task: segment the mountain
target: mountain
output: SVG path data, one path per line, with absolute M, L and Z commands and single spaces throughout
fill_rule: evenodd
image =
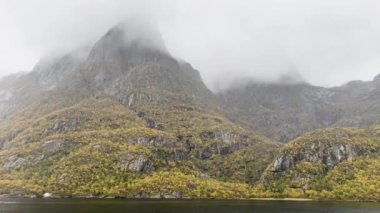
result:
M 17 77 L 21 79 L 14 80 L 12 75 L 2 81 L 6 83 L 1 84 L 0 103 L 0 117 L 4 118 L 10 116 L 9 112 L 29 103 L 29 97 L 37 98 L 43 93 L 52 92 L 69 91 L 85 97 L 100 95 L 110 95 L 127 105 L 149 102 L 161 103 L 168 102 L 172 99 L 182 99 L 181 101 L 195 102 L 205 105 L 215 105 L 216 97 L 204 84 L 198 71 L 194 70 L 188 63 L 174 59 L 166 50 L 158 31 L 149 33 L 159 37 L 146 36 L 146 31 L 138 36 L 133 33 L 127 35 L 125 31 L 132 30 L 138 31 L 134 27 L 130 28 L 121 24 L 109 30 L 92 48 L 81 48 L 59 57 L 45 59 L 38 63 L 31 72 Z
M 162 41 L 161 36 L 157 39 L 144 36 L 146 33 L 139 37 L 135 35 L 130 36 L 124 26 L 118 26 L 112 29 L 95 44 L 88 57 L 77 74 L 75 88 L 86 86 L 96 95 L 103 94 L 110 95 L 119 98 L 124 104 L 131 105 L 152 102 L 156 103 L 169 102 L 173 99 L 181 99 L 188 101 L 211 105 L 217 99 L 208 89 L 202 81 L 198 71 L 194 70 L 188 63 L 176 60 L 168 53 Z M 148 34 L 159 34 L 156 32 Z
M 14 196 L 41 195 L 48 192 L 58 196 L 101 197 L 105 196 L 142 197 L 247 197 L 249 184 L 257 182 L 278 151 L 280 145 L 267 139 L 232 122 L 220 113 L 218 99 L 204 84 L 198 71 L 194 70 L 190 64 L 173 58 L 167 51 L 158 34 L 145 29 L 139 30 L 122 25 L 118 25 L 107 32 L 90 50 L 80 49 L 62 56 L 43 60 L 30 72 L 19 77 L 11 76 L 12 82 L 6 79 L 7 84 L 2 85 L 2 108 L 1 113 L 3 120 L 0 124 L 0 194 L 10 194 Z
M 159 33 L 152 28 L 129 23 L 114 26 L 92 46 L 80 48 L 63 55 L 42 59 L 31 72 L 12 75 L 0 80 L 0 195 L 28 197 L 40 196 L 75 197 L 180 198 L 239 198 L 262 197 L 306 197 L 316 199 L 377 200 L 380 196 L 379 154 L 380 140 L 379 127 L 371 124 L 379 124 L 380 76 L 369 82 L 354 81 L 340 87 L 330 88 L 316 87 L 303 82 L 302 77 L 295 72 L 279 77 L 280 82 L 262 83 L 253 81 L 217 94 L 212 93 L 203 82 L 199 72 L 188 63 L 172 56 L 167 49 Z M 364 128 L 341 128 L 358 126 Z
M 372 81 L 366 82 L 358 81 L 350 82 L 340 87 L 328 88 L 313 86 L 303 82 L 285 83 L 271 83 L 249 82 L 242 86 L 231 88 L 218 94 L 228 116 L 232 120 L 260 133 L 274 140 L 286 143 L 295 138 L 307 132 L 321 128 L 336 127 L 366 127 L 380 123 L 380 95 L 379 75 Z

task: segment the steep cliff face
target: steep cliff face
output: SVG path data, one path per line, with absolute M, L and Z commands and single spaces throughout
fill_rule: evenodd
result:
M 334 190 L 338 190 L 339 188 L 332 187 L 330 182 L 335 181 L 331 178 L 341 178 L 346 181 L 356 182 L 358 177 L 355 177 L 355 171 L 362 173 L 372 166 L 376 167 L 380 162 L 378 158 L 380 151 L 380 142 L 377 128 L 372 128 L 367 130 L 359 129 L 333 129 L 321 130 L 305 135 L 294 140 L 283 147 L 279 155 L 268 168 L 262 179 L 263 184 L 270 190 L 274 192 L 281 193 L 285 191 L 301 189 L 303 196 L 307 196 L 305 190 L 314 190 L 316 195 L 324 190 L 336 193 Z M 357 162 L 369 160 L 367 159 L 372 159 L 370 165 L 363 167 L 358 167 Z M 343 168 L 351 164 L 353 170 L 347 170 L 345 174 L 340 173 Z M 373 176 L 374 180 L 378 180 L 378 176 Z
M 280 172 L 286 172 L 297 167 L 298 163 L 306 162 L 310 163 L 323 165 L 327 169 L 331 169 L 336 165 L 346 160 L 351 161 L 358 157 L 379 151 L 379 146 L 373 141 L 365 137 L 370 137 L 369 134 L 362 130 L 334 129 L 329 130 L 323 130 L 305 135 L 293 141 L 284 147 L 279 157 L 275 160 L 273 165 L 270 169 L 270 171 L 275 173 Z
M 320 141 L 318 144 L 314 144 L 310 147 L 304 147 L 309 150 L 304 152 L 300 152 L 295 156 L 291 156 L 293 155 L 287 153 L 282 155 L 276 159 L 271 170 L 273 172 L 285 172 L 290 170 L 296 167 L 297 163 L 306 162 L 317 164 L 324 164 L 327 168 L 331 168 L 336 165 L 346 160 L 353 160 L 358 156 L 363 155 L 363 150 L 359 147 L 352 147 L 352 145 L 339 143 L 339 142 L 334 144 L 330 147 L 325 147 L 325 144 L 321 144 Z
M 190 64 L 174 59 L 167 51 L 162 41 L 161 35 L 157 32 L 152 32 L 156 37 L 141 35 L 135 35 L 128 32 L 128 28 L 124 29 L 123 26 L 117 26 L 105 34 L 93 47 L 88 57 L 80 68 L 76 81 L 75 88 L 85 85 L 90 92 L 96 95 L 109 95 L 117 98 L 124 104 L 130 106 L 136 106 L 140 104 L 152 104 L 176 102 L 177 101 L 190 103 L 194 102 L 199 105 L 212 105 L 216 106 L 216 97 L 204 84 L 198 71 L 194 70 Z

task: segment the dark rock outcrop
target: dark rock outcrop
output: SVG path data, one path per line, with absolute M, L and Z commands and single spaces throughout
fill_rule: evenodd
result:
M 118 167 L 124 170 L 126 170 L 136 172 L 149 172 L 154 170 L 153 163 L 146 157 L 142 155 L 138 155 L 130 153 L 127 153 L 127 154 L 123 156 L 119 162 L 117 164 Z
M 21 168 L 26 162 L 26 159 L 18 156 L 16 155 L 11 155 L 6 161 L 6 162 L 3 167 L 4 170 L 9 172 L 10 171 Z
M 279 173 L 280 172 L 287 172 L 297 167 L 297 164 L 304 163 L 310 163 L 318 165 L 323 165 L 328 171 L 338 164 L 345 161 L 351 161 L 361 156 L 376 152 L 380 149 L 379 145 L 368 140 L 362 139 L 363 135 L 370 138 L 372 134 L 356 132 L 352 133 L 345 129 L 331 129 L 329 130 L 319 131 L 300 137 L 286 145 L 279 156 L 275 159 L 273 164 L 270 169 L 271 172 Z

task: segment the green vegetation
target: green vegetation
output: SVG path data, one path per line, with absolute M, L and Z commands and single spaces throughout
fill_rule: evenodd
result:
M 250 196 L 252 184 L 258 180 L 265 169 L 277 153 L 279 146 L 263 137 L 255 135 L 235 125 L 222 116 L 210 114 L 195 106 L 169 105 L 145 105 L 133 111 L 107 97 L 96 99 L 86 99 L 75 105 L 62 108 L 49 107 L 50 111 L 39 112 L 39 107 L 30 107 L 0 126 L 0 142 L 3 147 L 0 151 L 0 190 L 0 194 L 30 194 L 41 195 L 48 191 L 58 196 L 83 196 L 160 197 L 227 198 L 245 198 Z M 27 118 L 23 115 L 33 115 L 32 111 L 45 116 Z
M 128 187 L 129 192 L 134 196 L 143 197 L 171 197 L 180 198 L 184 197 L 191 198 L 247 198 L 250 188 L 247 184 L 238 183 L 224 182 L 202 177 L 198 175 L 190 174 L 185 174 L 179 171 L 173 170 L 175 171 L 163 171 L 155 173 L 142 179 L 138 179 L 130 183 Z
M 81 60 L 74 52 L 36 66 L 35 70 L 22 76 L 9 78 L 1 83 L 2 97 L 0 104 L 0 194 L 19 196 L 35 195 L 40 196 L 48 192 L 56 196 L 160 198 L 226 198 L 283 197 L 326 199 L 380 200 L 380 127 L 365 129 L 323 129 L 294 138 L 309 131 L 328 126 L 367 126 L 379 123 L 379 76 L 372 82 L 362 82 L 363 88 L 351 83 L 342 87 L 327 89 L 301 83 L 293 84 L 251 84 L 215 95 L 204 84 L 199 73 L 188 64 L 175 59 L 160 48 L 148 48 L 140 43 L 146 39 L 125 42 L 123 29 L 115 27 L 99 40 L 88 55 Z M 291 143 L 283 145 L 257 134 L 255 130 L 277 141 Z
M 263 197 L 282 197 L 326 199 L 361 200 L 378 200 L 380 196 L 380 126 L 367 129 L 330 129 L 317 131 L 298 138 L 283 147 L 280 153 L 277 152 L 281 147 L 265 138 L 248 132 L 232 123 L 223 117 L 206 113 L 197 107 L 181 107 L 169 105 L 159 107 L 147 105 L 134 112 L 108 98 L 85 100 L 73 106 L 53 111 L 38 119 L 27 119 L 21 122 L 24 113 L 0 126 L 2 146 L 0 153 L 0 162 L 2 166 L 0 173 L 0 194 L 41 195 L 48 191 L 58 196 L 75 196 L 159 198 L 240 198 Z M 273 172 L 274 164 L 272 159 L 287 159 L 280 156 L 287 156 L 294 163 L 280 172 Z M 29 110 L 39 110 L 33 107 Z
M 367 129 L 330 129 L 313 132 L 298 138 L 283 147 L 234 124 L 224 117 L 217 114 L 208 113 L 201 108 L 191 105 L 144 105 L 132 110 L 106 97 L 94 99 L 86 99 L 77 104 L 61 108 L 52 105 L 40 109 L 36 106 L 31 106 L 0 126 L 0 141 L 2 148 L 0 152 L 0 194 L 27 195 L 42 195 L 47 192 L 60 196 L 163 198 L 231 198 L 280 197 L 357 200 L 378 200 L 380 196 L 380 126 Z M 273 172 L 274 164 L 273 159 L 280 159 L 285 156 L 293 162 L 282 171 Z M 29 117 L 25 115 L 44 115 Z
M 334 129 L 322 130 L 311 133 L 296 139 L 285 146 L 281 152 L 281 156 L 287 156 L 288 159 L 292 159 L 294 165 L 287 168 L 282 171 L 273 172 L 274 165 L 271 165 L 264 174 L 262 184 L 262 188 L 275 196 L 283 197 L 287 197 L 323 199 L 360 200 L 380 200 L 380 194 L 379 186 L 380 180 L 380 148 L 379 127 L 374 127 L 366 130 L 360 129 Z

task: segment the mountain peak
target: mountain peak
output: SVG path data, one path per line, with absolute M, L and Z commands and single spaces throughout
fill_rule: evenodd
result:
M 102 65 L 108 69 L 112 67 L 111 70 L 118 71 L 125 71 L 138 64 L 161 60 L 170 56 L 166 48 L 160 33 L 155 28 L 148 24 L 144 23 L 128 21 L 120 23 L 109 30 L 93 47 L 86 61 L 87 64 Z
M 182 103 L 187 102 L 207 103 L 213 104 L 214 96 L 204 84 L 198 72 L 192 68 L 178 61 L 167 52 L 162 38 L 159 32 L 149 24 L 129 21 L 121 23 L 110 29 L 93 47 L 89 55 L 77 71 L 77 75 L 72 82 L 68 82 L 69 88 L 86 88 L 82 90 L 94 95 L 106 95 L 114 97 L 122 103 L 129 106 L 136 106 L 140 104 L 169 102 L 175 100 Z
M 305 80 L 301 74 L 295 69 L 291 69 L 289 70 L 281 75 L 280 75 L 278 79 L 276 79 L 276 83 L 279 84 L 283 84 L 287 85 L 292 84 L 307 84 Z
M 159 50 L 167 53 L 167 50 L 161 34 L 155 27 L 148 23 L 139 21 L 125 21 L 118 24 L 109 30 L 103 37 L 100 41 L 105 41 L 109 44 L 119 45 L 124 46 L 131 47 L 129 46 L 137 45 L 142 48 L 145 48 Z

